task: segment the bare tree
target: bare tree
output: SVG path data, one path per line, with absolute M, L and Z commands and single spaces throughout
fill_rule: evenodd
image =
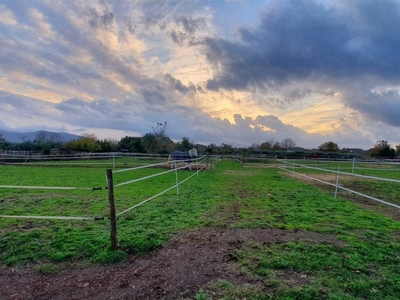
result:
M 280 144 L 281 148 L 288 150 L 289 149 L 296 147 L 296 144 L 294 140 L 290 138 L 287 138 L 283 140 Z
M 43 130 L 42 130 L 38 132 L 35 137 L 35 141 L 41 143 L 47 141 L 47 132 Z
M 62 138 L 60 133 L 54 132 L 48 132 L 47 137 L 48 141 L 52 143 L 60 143 L 62 142 Z
M 40 143 L 46 142 L 55 144 L 56 143 L 60 143 L 62 140 L 61 136 L 59 133 L 55 132 L 50 132 L 43 130 L 42 130 L 38 132 L 35 137 L 35 141 L 39 142 Z

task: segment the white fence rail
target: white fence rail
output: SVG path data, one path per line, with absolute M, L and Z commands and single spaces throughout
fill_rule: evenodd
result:
M 337 171 L 322 168 L 312 167 L 307 165 L 299 164 L 285 160 L 278 160 L 276 161 L 283 164 L 283 166 L 278 166 L 278 168 L 284 171 L 289 172 L 293 174 L 293 180 L 295 174 L 321 183 L 335 187 L 335 199 L 337 195 L 337 190 L 339 189 L 361 196 L 371 200 L 379 202 L 400 209 L 400 205 L 394 204 L 378 198 L 358 192 L 348 188 L 346 188 L 340 185 L 339 182 L 340 175 L 345 175 L 376 180 L 381 181 L 386 181 L 396 183 L 400 183 L 400 180 L 371 176 L 357 174 L 345 172 L 340 172 L 340 165 Z M 320 171 L 328 172 L 337 174 L 336 181 L 336 185 L 301 173 L 295 171 L 295 168 L 305 168 Z M 287 168 L 288 165 L 290 169 Z
M 181 167 L 176 167 L 176 163 L 179 161 L 174 161 L 171 163 L 175 165 L 175 168 L 155 174 L 131 180 L 115 185 L 115 187 L 118 187 L 133 183 L 134 183 L 152 178 L 172 172 L 175 172 L 175 185 L 171 186 L 157 194 L 150 197 L 131 207 L 124 210 L 116 215 L 118 217 L 125 213 L 130 211 L 135 208 L 171 190 L 175 188 L 177 189 L 177 194 L 179 194 L 179 186 L 193 176 L 196 175 L 206 167 L 206 165 L 202 165 L 199 169 L 200 164 L 208 160 L 208 157 L 204 156 L 193 160 L 196 162 L 191 164 L 191 167 L 196 166 L 196 172 L 195 172 L 187 178 L 179 182 L 178 177 L 178 170 L 188 168 L 186 165 Z M 118 173 L 126 171 L 132 171 L 144 168 L 142 165 L 141 167 L 125 169 L 126 170 L 118 170 L 112 173 Z M 148 167 L 152 167 L 155 165 L 148 165 Z
M 175 184 L 158 194 L 149 198 L 134 206 L 118 214 L 118 216 L 142 204 L 163 194 L 172 189 L 177 188 L 177 195 L 179 192 L 179 186 L 194 175 L 198 175 L 200 171 L 204 169 L 207 165 L 199 165 L 207 161 L 208 157 L 204 156 L 192 160 L 195 162 L 191 164 L 192 167 L 196 167 L 196 172 L 187 178 L 178 183 L 177 171 L 186 168 L 187 166 L 178 167 L 152 175 L 146 176 L 132 180 L 114 185 L 114 187 L 118 187 L 134 183 L 173 172 L 175 172 Z M 0 189 L 29 189 L 52 190 L 88 190 L 93 191 L 98 190 L 102 190 L 103 186 L 95 187 L 73 187 L 51 186 L 37 186 L 15 185 L 0 185 Z M 0 218 L 34 219 L 42 219 L 65 220 L 101 220 L 105 217 L 83 217 L 61 216 L 46 216 L 12 215 L 0 215 Z M 167 161 L 162 163 L 152 164 L 137 167 L 118 170 L 114 170 L 113 173 L 117 173 L 136 170 L 146 168 L 153 168 L 159 166 L 167 165 Z M 176 161 L 171 162 L 176 165 Z

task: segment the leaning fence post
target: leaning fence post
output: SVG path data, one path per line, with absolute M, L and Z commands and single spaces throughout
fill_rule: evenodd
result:
M 338 169 L 336 181 L 335 191 L 335 195 L 334 197 L 336 200 L 337 196 L 338 186 L 339 180 L 340 170 L 340 166 L 339 164 Z
M 206 152 L 206 170 L 208 170 L 209 160 L 209 154 L 210 153 Z
M 117 241 L 117 236 L 116 219 L 115 204 L 114 200 L 113 177 L 112 171 L 111 169 L 107 169 L 107 181 L 109 198 L 110 212 L 111 235 L 111 250 L 117 250 L 118 246 Z

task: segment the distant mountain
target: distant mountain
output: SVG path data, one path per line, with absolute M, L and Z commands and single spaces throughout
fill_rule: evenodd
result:
M 24 132 L 13 132 L 2 130 L 0 128 L 0 133 L 4 139 L 5 139 L 10 142 L 17 143 L 21 143 L 24 141 L 28 141 L 28 140 L 32 141 L 36 139 L 39 133 L 43 132 L 44 131 Z M 46 131 L 47 133 L 54 134 L 52 133 L 57 134 L 60 136 L 61 142 L 66 142 L 76 140 L 84 137 L 83 136 L 62 132 L 54 132 Z

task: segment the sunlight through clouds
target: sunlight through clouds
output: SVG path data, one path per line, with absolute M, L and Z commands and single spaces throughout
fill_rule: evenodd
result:
M 34 130 L 61 128 L 77 131 L 85 128 L 103 138 L 111 134 L 117 139 L 131 132 L 140 135 L 147 133 L 159 120 L 168 121 L 168 134 L 175 141 L 187 136 L 204 143 L 229 143 L 246 146 L 273 138 L 280 140 L 290 137 L 301 147 L 315 147 L 328 140 L 333 140 L 343 147 L 368 148 L 381 138 L 396 144 L 400 139 L 400 107 L 399 36 L 393 28 L 400 26 L 400 2 L 389 0 L 383 4 L 367 1 L 335 2 L 276 0 L 255 3 L 250 1 L 198 1 L 92 0 L 88 1 L 0 0 L 0 45 L 2 52 L 0 59 L 0 116 L 3 126 L 17 130 L 30 127 Z

